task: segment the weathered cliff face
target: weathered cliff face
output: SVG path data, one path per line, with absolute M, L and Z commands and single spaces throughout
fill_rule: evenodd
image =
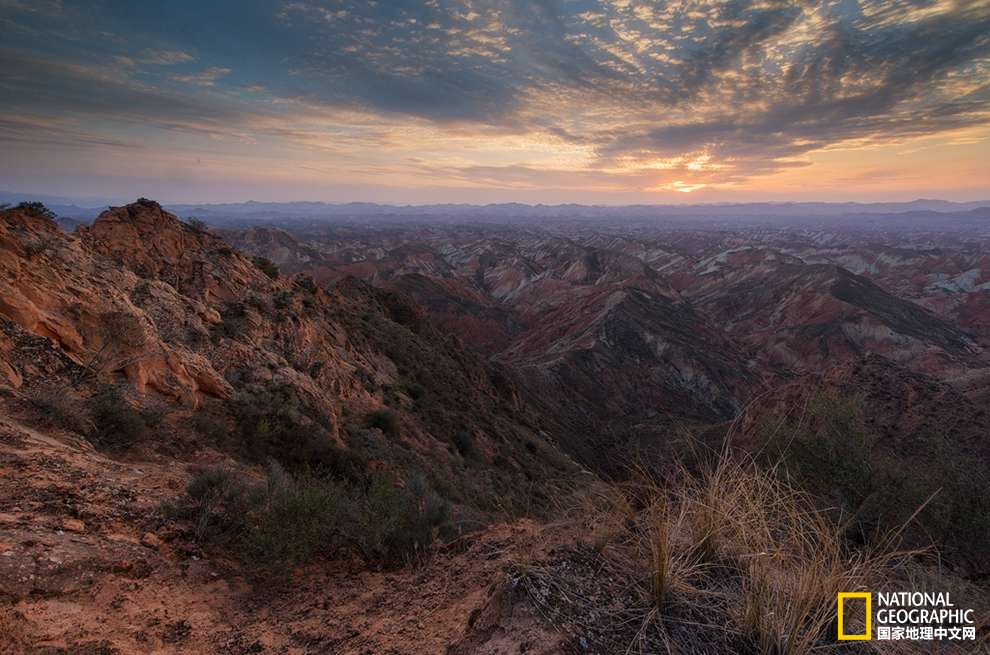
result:
M 265 282 L 256 267 L 246 258 L 236 253 L 219 237 L 180 222 L 152 201 L 142 200 L 127 206 L 111 208 L 100 215 L 89 229 L 81 225 L 76 232 L 91 250 L 122 266 L 141 278 L 160 280 L 171 285 L 179 294 L 208 303 L 236 301 L 248 289 L 265 287 Z
M 135 291 L 142 280 L 132 272 L 115 266 L 101 257 L 81 239 L 64 234 L 54 222 L 44 217 L 14 211 L 5 213 L 0 232 L 0 314 L 30 333 L 52 339 L 71 361 L 82 367 L 105 373 L 122 373 L 142 391 L 152 389 L 168 397 L 194 405 L 201 394 L 224 396 L 229 389 L 222 376 L 202 354 L 179 343 L 171 343 L 160 334 L 152 317 L 135 302 Z M 172 291 L 160 294 L 163 308 L 201 324 L 212 316 L 207 305 Z M 18 387 L 18 381 L 8 376 L 8 382 Z
M 518 481 L 569 465 L 541 435 L 538 418 L 524 404 L 505 375 L 429 324 L 411 300 L 354 281 L 323 289 L 306 276 L 271 276 L 215 235 L 183 223 L 152 201 L 142 201 L 104 211 L 93 224 L 66 235 L 51 219 L 16 209 L 0 212 L 0 384 L 17 394 L 56 384 L 85 396 L 86 386 L 126 379 L 136 405 L 164 404 L 166 417 L 195 414 L 205 407 L 224 407 L 227 429 L 237 430 L 231 413 L 261 402 L 265 411 L 282 411 L 283 401 L 303 416 L 291 430 L 307 432 L 298 439 L 326 440 L 335 448 L 364 448 L 385 466 L 416 466 L 451 482 L 453 497 L 491 505 L 499 494 L 519 488 Z M 366 438 L 365 416 L 387 404 L 400 426 L 393 434 Z M 472 454 L 485 466 L 472 473 L 451 439 L 462 432 L 475 446 Z M 256 428 L 266 435 L 274 428 L 260 418 Z
M 256 310 L 243 312 L 243 321 L 235 332 L 224 328 L 224 316 L 242 303 L 271 297 L 280 292 L 291 293 L 293 281 L 273 282 L 249 261 L 212 235 L 195 231 L 149 201 L 104 211 L 90 228 L 80 227 L 75 235 L 64 234 L 52 220 L 15 211 L 5 213 L 0 229 L 0 313 L 28 332 L 53 339 L 71 360 L 97 375 L 123 374 L 140 393 L 153 392 L 193 408 L 207 396 L 226 398 L 233 390 L 224 376 L 234 364 L 264 371 L 273 379 L 294 383 L 334 417 L 333 399 L 361 394 L 360 387 L 349 374 L 361 359 L 344 346 L 345 340 L 338 327 L 306 316 L 283 323 Z M 316 379 L 300 375 L 286 356 L 303 352 L 326 363 Z

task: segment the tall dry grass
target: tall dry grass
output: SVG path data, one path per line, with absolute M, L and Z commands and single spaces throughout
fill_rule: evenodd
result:
M 647 618 L 662 632 L 666 616 L 714 595 L 727 631 L 731 631 L 754 652 L 784 655 L 806 653 L 835 647 L 837 592 L 879 589 L 892 566 L 908 554 L 895 550 L 896 534 L 872 546 L 851 548 L 843 537 L 842 529 L 806 495 L 769 470 L 725 452 L 701 472 L 691 473 L 682 468 L 663 484 L 651 483 L 639 491 L 646 506 L 639 524 L 639 546 L 650 566 L 651 596 L 656 608 Z M 861 629 L 854 621 L 847 630 Z

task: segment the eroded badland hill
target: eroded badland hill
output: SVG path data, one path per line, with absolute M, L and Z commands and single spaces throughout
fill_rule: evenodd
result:
M 0 210 L 0 651 L 14 653 L 362 653 L 871 652 L 880 645 L 836 643 L 834 593 L 852 589 L 948 588 L 980 613 L 980 639 L 986 639 L 990 535 L 988 375 L 985 259 L 974 246 L 897 248 L 813 233 L 609 230 L 452 226 L 208 228 L 142 198 L 66 233 L 41 205 Z

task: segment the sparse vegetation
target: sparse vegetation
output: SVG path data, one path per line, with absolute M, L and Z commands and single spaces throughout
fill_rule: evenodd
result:
M 205 233 L 209 231 L 209 225 L 203 220 L 199 218 L 195 217 L 189 217 L 186 221 L 186 225 L 195 232 L 200 233 Z
M 79 369 L 75 384 L 80 384 L 86 377 L 95 377 L 115 367 L 121 367 L 127 362 L 119 360 L 120 351 L 136 352 L 129 361 L 142 355 L 140 348 L 144 343 L 146 336 L 140 319 L 137 315 L 119 310 L 112 310 L 101 313 L 99 317 L 98 348 L 90 352 L 87 359 Z
M 45 206 L 42 202 L 34 201 L 26 201 L 24 202 L 20 202 L 16 207 L 16 209 L 20 210 L 30 216 L 52 220 L 56 220 L 57 216 L 54 212 Z
M 290 477 L 279 465 L 270 465 L 264 488 L 258 494 L 257 507 L 248 516 L 247 542 L 248 556 L 264 566 L 277 568 L 304 564 L 321 552 L 332 552 L 342 525 L 343 514 L 348 508 L 347 492 L 340 483 L 305 472 Z
M 410 382 L 405 385 L 405 392 L 414 402 L 418 403 L 424 400 L 428 396 L 428 391 L 425 386 L 417 382 Z
M 985 462 L 978 462 L 966 457 L 959 447 L 930 425 L 895 450 L 868 431 L 859 417 L 854 402 L 820 394 L 812 399 L 801 419 L 767 414 L 759 418 L 756 430 L 761 461 L 771 467 L 778 467 L 797 484 L 822 500 L 822 505 L 837 508 L 837 519 L 848 525 L 849 537 L 863 543 L 910 521 L 903 532 L 907 543 L 917 547 L 936 546 L 946 558 L 976 573 L 990 571 L 986 553 L 990 551 L 990 469 Z
M 190 419 L 192 429 L 196 436 L 207 443 L 222 447 L 229 446 L 228 432 L 229 428 L 225 409 L 220 402 L 212 401 L 200 406 Z
M 332 449 L 332 445 L 324 427 L 328 420 L 305 401 L 294 387 L 286 384 L 271 384 L 261 387 L 248 389 L 237 394 L 232 401 L 233 418 L 237 437 L 243 453 L 250 459 L 260 462 L 275 459 L 288 468 L 294 469 L 325 464 Z
M 294 287 L 306 294 L 311 295 L 316 294 L 318 288 L 312 277 L 308 275 L 297 275 L 294 281 Z
M 353 516 L 354 522 L 352 538 L 367 559 L 387 562 L 412 561 L 423 556 L 425 550 L 438 535 L 438 531 L 449 522 L 450 512 L 449 505 L 431 487 L 424 476 L 418 473 L 409 473 L 401 485 L 386 475 L 374 475 L 366 489 L 356 495 Z
M 408 564 L 424 557 L 428 548 L 449 523 L 449 506 L 430 486 L 421 475 L 411 473 L 399 479 L 386 474 L 375 474 L 366 485 L 305 471 L 292 475 L 273 462 L 263 483 L 252 483 L 227 469 L 219 468 L 203 471 L 190 482 L 184 495 L 169 509 L 173 515 L 191 521 L 195 537 L 209 547 L 229 549 L 231 553 L 268 573 L 278 573 L 306 563 L 319 556 L 330 556 L 342 549 L 350 549 L 376 565 Z
M 270 279 L 274 280 L 278 278 L 279 274 L 279 269 L 277 265 L 268 258 L 261 256 L 253 256 L 251 259 L 253 264 L 268 276 Z
M 39 232 L 23 239 L 21 243 L 25 254 L 28 258 L 32 258 L 42 255 L 54 252 L 57 248 L 59 244 L 59 239 L 57 235 L 49 232 Z
M 180 499 L 174 507 L 168 507 L 169 513 L 191 521 L 196 539 L 218 545 L 227 545 L 241 536 L 246 528 L 245 519 L 248 510 L 253 501 L 249 494 L 250 486 L 234 472 L 226 468 L 217 467 L 200 472 L 191 479 L 187 486 L 185 496 Z
M 387 409 L 373 410 L 367 415 L 365 423 L 366 427 L 379 429 L 385 434 L 389 436 L 393 436 L 397 434 L 399 429 L 399 424 L 397 416 L 395 412 Z
M 276 310 L 284 310 L 291 307 L 294 297 L 291 291 L 279 291 L 273 295 L 273 303 Z
M 578 518 L 584 524 L 600 526 L 605 538 L 593 552 L 575 546 L 546 561 L 517 564 L 515 575 L 528 596 L 555 625 L 571 626 L 596 640 L 596 645 L 609 644 L 602 652 L 654 653 L 659 652 L 739 652 L 781 655 L 799 655 L 836 648 L 836 592 L 883 588 L 910 554 L 897 551 L 893 534 L 868 546 L 849 543 L 842 527 L 807 494 L 749 458 L 738 459 L 726 452 L 696 472 L 681 467 L 661 481 L 646 477 L 641 483 L 626 485 L 624 493 L 597 504 L 598 516 L 584 509 Z M 850 630 L 861 627 L 850 617 Z
M 696 475 L 682 474 L 677 482 L 654 498 L 647 512 L 647 535 L 653 562 L 654 596 L 661 610 L 667 602 L 720 583 L 732 590 L 734 601 L 727 617 L 756 653 L 805 653 L 833 641 L 836 592 L 872 588 L 881 581 L 883 570 L 895 556 L 888 545 L 850 549 L 840 526 L 815 507 L 812 499 L 780 478 L 748 461 L 739 462 L 726 455 L 712 469 Z
M 152 421 L 128 401 L 122 390 L 115 385 L 107 385 L 86 400 L 85 407 L 92 421 L 93 427 L 88 436 L 98 447 L 113 451 L 125 450 L 146 440 L 152 432 Z
M 474 439 L 470 432 L 462 430 L 454 433 L 452 441 L 459 454 L 466 459 L 474 459 L 478 457 L 477 448 Z
M 28 394 L 30 401 L 42 414 L 45 420 L 62 428 L 84 435 L 93 431 L 94 424 L 89 412 L 82 402 L 74 395 L 70 385 L 47 385 L 31 389 Z

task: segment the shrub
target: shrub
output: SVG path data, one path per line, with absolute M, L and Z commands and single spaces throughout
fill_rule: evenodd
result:
M 325 363 L 321 361 L 315 361 L 310 364 L 307 369 L 307 372 L 310 377 L 314 379 L 318 378 L 321 373 L 325 367 Z
M 369 563 L 387 565 L 412 563 L 422 558 L 430 545 L 449 524 L 449 504 L 435 492 L 421 475 L 411 474 L 400 480 L 380 473 L 365 484 L 357 484 L 306 471 L 292 475 L 273 462 L 263 483 L 251 484 L 223 467 L 198 473 L 188 484 L 185 495 L 169 509 L 173 516 L 191 521 L 196 538 L 208 546 L 228 549 L 263 574 L 278 573 L 343 548 L 355 548 Z
M 453 434 L 452 441 L 460 455 L 466 459 L 475 459 L 478 454 L 473 435 L 466 431 L 458 431 Z
M 33 258 L 39 255 L 47 254 L 56 251 L 59 245 L 59 238 L 54 234 L 46 232 L 41 232 L 29 236 L 21 241 L 25 255 L 29 258 Z
M 227 543 L 241 536 L 247 528 L 247 513 L 254 503 L 249 486 L 237 475 L 225 468 L 219 467 L 201 472 L 194 476 L 187 485 L 186 494 L 174 512 L 177 516 L 192 520 L 196 538 L 214 543 Z
M 283 310 L 291 307 L 294 297 L 291 291 L 280 291 L 273 295 L 273 301 L 274 307 L 278 310 Z
M 804 485 L 815 493 L 828 494 L 830 500 L 847 509 L 858 507 L 869 494 L 873 473 L 870 455 L 874 445 L 859 421 L 853 403 L 820 393 L 811 401 L 809 414 L 813 419 L 807 431 L 798 427 L 769 422 L 761 426 L 758 436 L 764 460 L 770 463 L 782 462 L 791 474 L 802 480 Z
M 322 456 L 321 450 L 330 446 L 329 437 L 323 427 L 329 421 L 317 411 L 305 403 L 295 388 L 286 384 L 272 384 L 262 388 L 241 392 L 234 397 L 232 405 L 235 427 L 243 453 L 255 461 L 262 462 L 274 459 L 291 469 L 318 464 Z
M 43 413 L 47 421 L 62 428 L 84 435 L 90 433 L 94 428 L 94 423 L 87 408 L 73 395 L 70 386 L 48 386 L 32 389 L 28 396 L 32 404 Z
M 865 543 L 910 521 L 904 528 L 905 541 L 914 548 L 935 545 L 956 564 L 964 564 L 974 573 L 990 571 L 990 564 L 985 555 L 990 548 L 990 466 L 972 461 L 949 439 L 935 429 L 921 429 L 895 452 L 867 433 L 852 402 L 820 394 L 812 401 L 802 423 L 765 415 L 758 422 L 757 435 L 763 463 L 781 468 L 799 485 L 829 506 L 837 507 L 849 528 L 849 537 Z
M 45 206 L 42 202 L 34 201 L 25 201 L 18 204 L 16 208 L 33 217 L 44 218 L 51 220 L 56 220 L 57 216 L 54 212 Z
M 356 378 L 360 381 L 364 389 L 370 393 L 372 393 L 378 389 L 378 385 L 372 375 L 365 369 L 359 366 L 355 371 L 354 376 Z
M 317 290 L 317 286 L 312 277 L 305 275 L 298 275 L 294 282 L 294 287 L 299 290 L 303 291 L 305 293 L 312 295 L 316 294 Z
M 388 475 L 380 474 L 373 476 L 368 488 L 355 496 L 353 524 L 348 533 L 368 560 L 386 563 L 410 563 L 422 557 L 426 549 L 438 535 L 441 528 L 448 524 L 450 512 L 448 503 L 437 494 L 421 474 L 411 473 L 403 480 L 397 480 Z
M 338 448 L 326 428 L 329 421 L 327 417 L 304 401 L 293 386 L 282 384 L 273 384 L 266 387 L 242 392 L 233 397 L 232 408 L 236 451 L 258 463 L 274 460 L 291 472 L 310 470 L 348 480 L 364 481 L 367 465 L 366 460 L 354 451 Z
M 253 256 L 251 259 L 254 265 L 267 275 L 270 279 L 274 280 L 278 278 L 279 274 L 279 269 L 277 265 L 268 258 L 261 256 Z
M 210 402 L 201 406 L 192 416 L 190 420 L 192 428 L 196 435 L 202 438 L 208 443 L 216 445 L 227 445 L 228 427 L 226 413 L 219 402 Z
M 271 465 L 258 508 L 251 514 L 247 544 L 253 558 L 264 565 L 277 568 L 304 564 L 320 553 L 328 551 L 334 546 L 334 538 L 339 529 L 339 522 L 347 499 L 341 485 L 331 480 L 305 473 L 292 477 L 277 465 Z
M 88 436 L 97 446 L 111 450 L 124 450 L 146 440 L 151 432 L 147 418 L 137 409 L 129 403 L 119 388 L 115 386 L 107 386 L 86 400 L 86 408 L 93 422 L 93 428 Z
M 366 418 L 366 427 L 380 429 L 385 435 L 393 436 L 397 434 L 399 426 L 397 416 L 393 411 L 385 409 L 381 409 L 370 412 Z
M 427 395 L 427 388 L 421 384 L 416 382 L 412 382 L 405 385 L 405 390 L 407 394 L 413 401 L 418 402 L 423 400 Z
M 208 224 L 204 221 L 196 217 L 189 217 L 186 221 L 186 225 L 193 231 L 197 233 L 204 233 L 208 232 L 209 228 Z

